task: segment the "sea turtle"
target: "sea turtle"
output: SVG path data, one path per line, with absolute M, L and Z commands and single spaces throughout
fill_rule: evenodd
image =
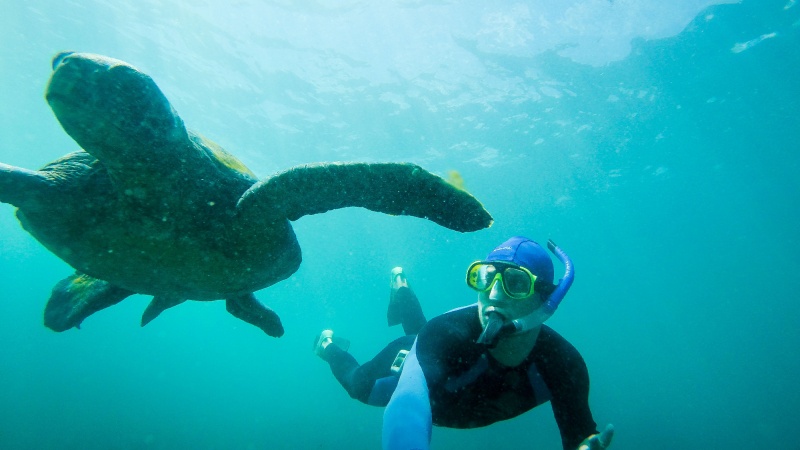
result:
M 96 54 L 64 52 L 53 58 L 53 71 L 44 96 L 64 129 L 83 149 L 70 153 L 36 171 L 0 164 L 0 201 L 14 205 L 23 228 L 56 255 L 77 270 L 75 274 L 57 283 L 45 308 L 44 325 L 58 332 L 79 326 L 86 317 L 135 293 L 154 296 L 142 317 L 142 327 L 164 310 L 188 299 L 203 301 L 225 299 L 229 313 L 258 327 L 273 337 L 284 333 L 278 314 L 258 302 L 253 293 L 285 279 L 296 271 L 301 261 L 301 251 L 290 222 L 303 216 L 345 207 L 361 207 L 382 213 L 422 217 L 463 233 L 490 226 L 493 218 L 473 196 L 415 165 L 407 163 L 318 163 L 294 167 L 260 181 L 240 161 L 213 142 L 185 128 L 184 123 L 152 79 L 126 62 Z

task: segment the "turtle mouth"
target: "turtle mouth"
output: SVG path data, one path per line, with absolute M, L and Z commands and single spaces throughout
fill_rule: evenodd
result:
M 96 104 L 99 95 L 96 88 L 96 83 L 91 81 L 83 65 L 61 54 L 53 58 L 54 70 L 47 87 L 44 97 L 59 118 L 61 113 L 70 110 L 77 110 L 86 109 L 91 105 Z
M 59 97 L 66 103 L 71 103 L 77 106 L 90 105 L 104 105 L 109 97 L 127 95 L 143 87 L 139 81 L 146 77 L 136 76 L 139 72 L 133 67 L 122 61 L 93 55 L 70 52 L 62 52 L 54 57 L 52 63 L 53 71 L 45 95 L 47 99 Z
M 68 107 L 72 107 L 76 104 L 70 100 L 73 100 L 69 95 L 65 95 L 57 92 L 48 91 L 45 96 L 45 98 L 49 105 L 53 108 L 57 108 L 62 109 Z

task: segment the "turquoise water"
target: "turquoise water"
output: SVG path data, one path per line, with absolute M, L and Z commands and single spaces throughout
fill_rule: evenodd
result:
M 66 49 L 103 53 L 132 63 L 154 77 L 189 126 L 221 144 L 262 177 L 297 164 L 318 161 L 413 161 L 443 176 L 455 169 L 496 219 L 491 229 L 463 235 L 422 220 L 348 209 L 302 218 L 293 224 L 304 253 L 304 264 L 291 278 L 256 294 L 283 318 L 287 335 L 277 340 L 227 314 L 223 302 L 189 302 L 170 310 L 143 329 L 137 324 L 149 299 L 138 295 L 87 319 L 81 329 L 56 334 L 42 326 L 42 311 L 53 284 L 73 272 L 20 228 L 9 205 L 0 205 L 0 416 L 0 449 L 379 449 L 382 410 L 351 401 L 309 347 L 315 333 L 328 326 L 352 340 L 352 354 L 364 361 L 401 332 L 384 325 L 389 269 L 403 265 L 429 316 L 475 300 L 463 283 L 464 269 L 510 235 L 523 234 L 541 242 L 553 237 L 576 261 L 576 284 L 550 323 L 582 352 L 592 376 L 591 404 L 598 424 L 616 424 L 615 449 L 791 448 L 800 404 L 798 343 L 800 271 L 798 155 L 800 132 L 800 7 L 792 0 L 745 1 L 741 3 L 624 1 L 458 2 L 366 2 L 353 0 L 341 2 L 198 3 L 124 2 L 16 2 L 4 6 L 0 26 L 0 161 L 34 169 L 78 147 L 60 128 L 42 97 L 53 54 Z M 510 421 L 471 431 L 434 429 L 434 449 L 483 449 L 500 442 L 513 448 L 560 448 L 558 432 L 548 405 Z

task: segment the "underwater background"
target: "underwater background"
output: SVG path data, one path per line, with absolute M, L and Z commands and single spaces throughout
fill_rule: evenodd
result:
M 224 146 L 262 178 L 298 164 L 320 161 L 412 161 L 444 177 L 457 176 L 496 218 L 492 228 L 462 235 L 421 219 L 387 216 L 354 207 L 303 218 L 293 223 L 305 260 L 293 277 L 255 294 L 282 317 L 287 334 L 278 340 L 228 315 L 223 302 L 185 302 L 141 329 L 138 322 L 150 298 L 138 295 L 88 318 L 79 329 L 56 334 L 42 325 L 42 312 L 53 285 L 73 271 L 21 229 L 10 205 L 0 204 L 0 443 L 1 449 L 379 449 L 382 410 L 351 400 L 311 349 L 314 336 L 328 326 L 352 341 L 351 352 L 364 362 L 402 331 L 385 325 L 389 270 L 403 265 L 428 317 L 476 301 L 463 281 L 466 267 L 509 236 L 520 234 L 539 241 L 554 240 L 575 260 L 576 282 L 549 324 L 579 348 L 591 372 L 591 406 L 598 425 L 615 424 L 614 449 L 709 449 L 798 448 L 800 309 L 800 180 L 800 6 L 793 0 L 747 0 L 737 3 L 693 0 L 384 1 L 69 1 L 33 1 L 3 3 L 0 29 L 0 162 L 33 169 L 79 148 L 60 127 L 43 98 L 52 56 L 63 50 L 95 52 L 126 60 L 154 78 L 189 127 Z M 475 430 L 433 429 L 433 449 L 561 448 L 560 438 L 548 404 L 510 421 Z

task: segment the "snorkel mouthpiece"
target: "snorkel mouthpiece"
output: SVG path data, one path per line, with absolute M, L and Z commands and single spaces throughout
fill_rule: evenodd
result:
M 513 322 L 506 322 L 503 316 L 492 308 L 490 308 L 486 315 L 485 324 L 483 331 L 476 342 L 481 345 L 485 345 L 491 348 L 495 347 L 499 338 L 503 335 L 515 332 L 515 327 Z

